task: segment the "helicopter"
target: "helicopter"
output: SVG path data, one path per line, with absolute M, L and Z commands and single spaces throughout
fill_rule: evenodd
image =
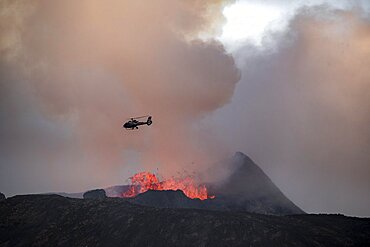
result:
M 152 124 L 152 116 L 140 116 L 142 117 L 135 117 L 129 118 L 130 120 L 123 124 L 123 126 L 124 128 L 133 130 L 134 129 L 138 129 L 138 126 L 142 125 L 146 125 L 145 124 L 149 126 Z M 147 117 L 147 119 L 144 123 L 144 121 L 138 121 L 137 119 L 145 118 Z

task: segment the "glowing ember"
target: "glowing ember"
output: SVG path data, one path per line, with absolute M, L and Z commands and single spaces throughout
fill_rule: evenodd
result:
M 181 178 L 171 178 L 163 181 L 159 181 L 155 174 L 148 172 L 141 172 L 136 174 L 130 178 L 131 184 L 129 190 L 123 193 L 123 197 L 133 197 L 141 193 L 145 192 L 149 190 L 182 190 L 186 196 L 193 199 L 196 198 L 203 200 L 211 198 L 214 198 L 214 196 L 209 196 L 206 186 L 197 184 L 192 177 L 188 176 Z

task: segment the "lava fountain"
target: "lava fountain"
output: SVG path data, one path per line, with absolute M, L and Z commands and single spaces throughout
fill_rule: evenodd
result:
M 192 199 L 197 198 L 201 200 L 210 199 L 214 198 L 216 196 L 209 196 L 207 188 L 205 185 L 197 183 L 192 176 L 186 176 L 182 178 L 174 178 L 174 177 L 160 181 L 155 174 L 148 172 L 140 172 L 131 177 L 130 178 L 131 183 L 128 190 L 121 195 L 124 197 L 134 197 L 141 193 L 145 192 L 149 190 L 179 190 L 183 191 L 186 196 Z

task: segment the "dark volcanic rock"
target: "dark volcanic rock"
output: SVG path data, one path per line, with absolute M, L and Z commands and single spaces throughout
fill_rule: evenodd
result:
M 83 196 L 84 199 L 102 199 L 106 198 L 106 194 L 104 189 L 94 189 L 96 190 L 91 190 L 84 193 Z
M 0 192 L 0 201 L 7 199 L 6 198 L 4 194 Z
M 0 246 L 370 246 L 370 219 L 347 217 L 340 215 L 308 215 L 282 216 L 262 215 L 243 212 L 225 212 L 190 209 L 164 209 L 134 205 L 120 198 L 108 198 L 104 200 L 87 200 L 66 198 L 55 195 L 28 195 L 11 197 L 0 203 Z
M 233 164 L 236 168 L 229 178 L 227 180 L 220 184 L 211 188 L 211 193 L 215 194 L 217 197 L 213 200 L 213 204 L 220 206 L 229 210 L 240 210 L 257 213 L 278 215 L 301 214 L 305 212 L 288 199 L 261 169 L 248 156 L 238 151 L 233 158 Z
M 163 191 L 159 191 L 149 190 L 135 197 L 136 198 L 129 199 L 129 202 L 136 204 L 161 208 L 197 208 L 199 209 L 206 208 L 206 205 L 199 199 L 191 199 L 186 196 L 183 191 L 179 190 L 175 191 L 168 190 Z

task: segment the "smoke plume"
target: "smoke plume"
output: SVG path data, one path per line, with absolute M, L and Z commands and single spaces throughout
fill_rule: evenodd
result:
M 1 187 L 7 194 L 56 190 L 81 190 L 94 186 L 103 186 L 115 183 L 123 183 L 130 173 L 144 168 L 153 170 L 158 167 L 162 173 L 169 174 L 186 169 L 197 169 L 198 165 L 207 164 L 219 158 L 221 153 L 218 144 L 208 142 L 197 126 L 200 119 L 229 102 L 239 77 L 233 58 L 225 53 L 222 45 L 214 40 L 203 41 L 197 38 L 216 34 L 221 26 L 223 1 L 114 1 L 0 1 L 0 50 L 1 54 L 0 69 L 1 106 L 0 115 Z M 143 127 L 138 131 L 128 131 L 120 129 L 126 118 L 151 113 L 154 123 L 150 128 Z
M 308 212 L 339 212 L 358 215 L 369 215 L 370 201 L 369 193 L 370 161 L 370 107 L 370 22 L 366 14 L 359 9 L 351 10 L 334 10 L 326 6 L 301 9 L 291 21 L 288 29 L 283 32 L 266 34 L 263 41 L 264 48 L 246 44 L 234 54 L 243 77 L 238 85 L 232 103 L 217 113 L 212 121 L 230 147 L 248 153 L 272 178 L 277 184 L 291 199 Z M 238 124 L 233 128 L 228 128 L 225 121 L 231 119 Z

